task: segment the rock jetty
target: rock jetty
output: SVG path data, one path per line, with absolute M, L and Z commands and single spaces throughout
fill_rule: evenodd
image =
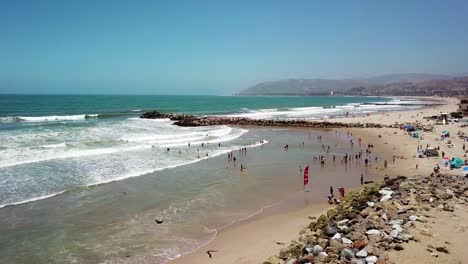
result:
M 336 122 L 318 121 L 296 120 L 282 120 L 260 119 L 253 119 L 238 117 L 208 116 L 202 116 L 168 113 L 164 113 L 156 111 L 148 112 L 141 115 L 140 118 L 153 119 L 168 119 L 175 121 L 174 125 L 186 127 L 211 126 L 216 125 L 225 125 L 248 126 L 282 127 L 320 128 L 381 128 L 387 126 L 374 123 L 348 123 Z
M 468 201 L 468 186 L 464 177 L 438 174 L 425 177 L 407 178 L 403 176 L 386 180 L 380 185 L 367 186 L 361 191 L 348 194 L 339 205 L 318 218 L 313 218 L 309 225 L 301 231 L 297 240 L 292 242 L 277 255 L 271 257 L 262 264 L 350 263 L 376 263 L 380 264 L 391 263 L 387 252 L 404 250 L 407 243 L 417 243 L 419 235 L 432 235 L 423 233 L 414 227 L 419 223 L 430 224 L 431 210 L 437 210 L 453 212 L 455 208 L 465 205 Z M 435 257 L 439 254 L 450 254 L 450 250 L 446 245 L 442 244 L 427 248 L 428 254 Z

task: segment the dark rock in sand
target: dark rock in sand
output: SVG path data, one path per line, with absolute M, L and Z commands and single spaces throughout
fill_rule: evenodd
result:
M 439 247 L 436 247 L 436 249 L 439 253 L 440 252 L 444 253 L 449 254 L 449 252 L 447 248 L 443 246 Z

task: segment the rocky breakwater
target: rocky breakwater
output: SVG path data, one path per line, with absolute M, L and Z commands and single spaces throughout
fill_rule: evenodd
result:
M 427 177 L 407 178 L 402 176 L 391 179 L 386 179 L 383 184 L 365 187 L 362 191 L 351 193 L 344 198 L 339 206 L 328 210 L 327 214 L 313 219 L 308 226 L 301 231 L 297 241 L 292 241 L 289 246 L 281 250 L 278 255 L 270 257 L 264 264 L 296 264 L 319 263 L 392 263 L 387 254 L 391 250 L 398 251 L 405 250 L 405 243 L 418 243 L 419 237 L 431 234 L 423 234 L 421 230 L 414 228 L 418 224 L 431 225 L 428 221 L 432 216 L 431 211 L 436 210 L 452 212 L 457 207 L 465 206 L 468 201 L 468 186 L 465 179 L 459 176 L 439 175 L 432 175 Z M 427 248 L 427 253 L 437 258 L 438 254 L 450 254 L 450 249 L 441 241 L 441 245 L 435 245 Z
M 374 123 L 346 123 L 336 122 L 318 121 L 296 120 L 281 120 L 259 119 L 253 119 L 237 117 L 209 116 L 201 116 L 180 114 L 164 113 L 153 111 L 151 112 L 147 112 L 141 115 L 140 118 L 155 119 L 168 119 L 175 121 L 174 125 L 189 127 L 223 125 L 248 126 L 282 127 L 320 128 L 381 128 L 387 126 Z

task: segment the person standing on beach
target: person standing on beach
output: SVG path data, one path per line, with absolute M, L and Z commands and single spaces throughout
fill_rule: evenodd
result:
M 384 163 L 384 168 L 387 169 L 387 160 L 385 160 Z
M 363 175 L 361 172 L 360 181 L 360 182 L 362 186 L 364 182 L 363 179 Z
M 340 186 L 339 189 L 340 197 L 343 198 L 344 198 L 345 192 L 344 187 Z
M 330 186 L 330 195 L 333 196 L 333 188 L 334 187 Z

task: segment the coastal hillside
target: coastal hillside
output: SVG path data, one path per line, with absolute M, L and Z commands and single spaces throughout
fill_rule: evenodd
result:
M 440 96 L 453 96 L 468 95 L 468 77 L 461 77 L 459 78 L 454 78 L 446 80 L 432 80 L 421 82 L 404 82 L 392 83 L 384 85 L 378 85 L 354 87 L 344 92 L 347 95 L 376 96 L 396 95 L 403 96 L 418 96 L 422 95 L 429 96 L 435 95 Z
M 353 80 L 351 79 L 345 80 L 315 79 L 286 79 L 288 80 L 283 80 L 259 83 L 240 92 L 239 95 L 312 95 L 329 94 L 331 90 L 336 92 L 340 91 L 344 91 L 350 88 L 363 86 L 369 84 L 368 82 L 360 80 Z
M 344 79 L 340 80 L 322 79 L 291 79 L 267 82 L 260 83 L 241 91 L 238 95 L 326 95 L 331 93 L 345 95 L 455 95 L 468 94 L 468 77 L 453 78 L 447 75 L 423 74 L 388 74 L 365 79 Z

